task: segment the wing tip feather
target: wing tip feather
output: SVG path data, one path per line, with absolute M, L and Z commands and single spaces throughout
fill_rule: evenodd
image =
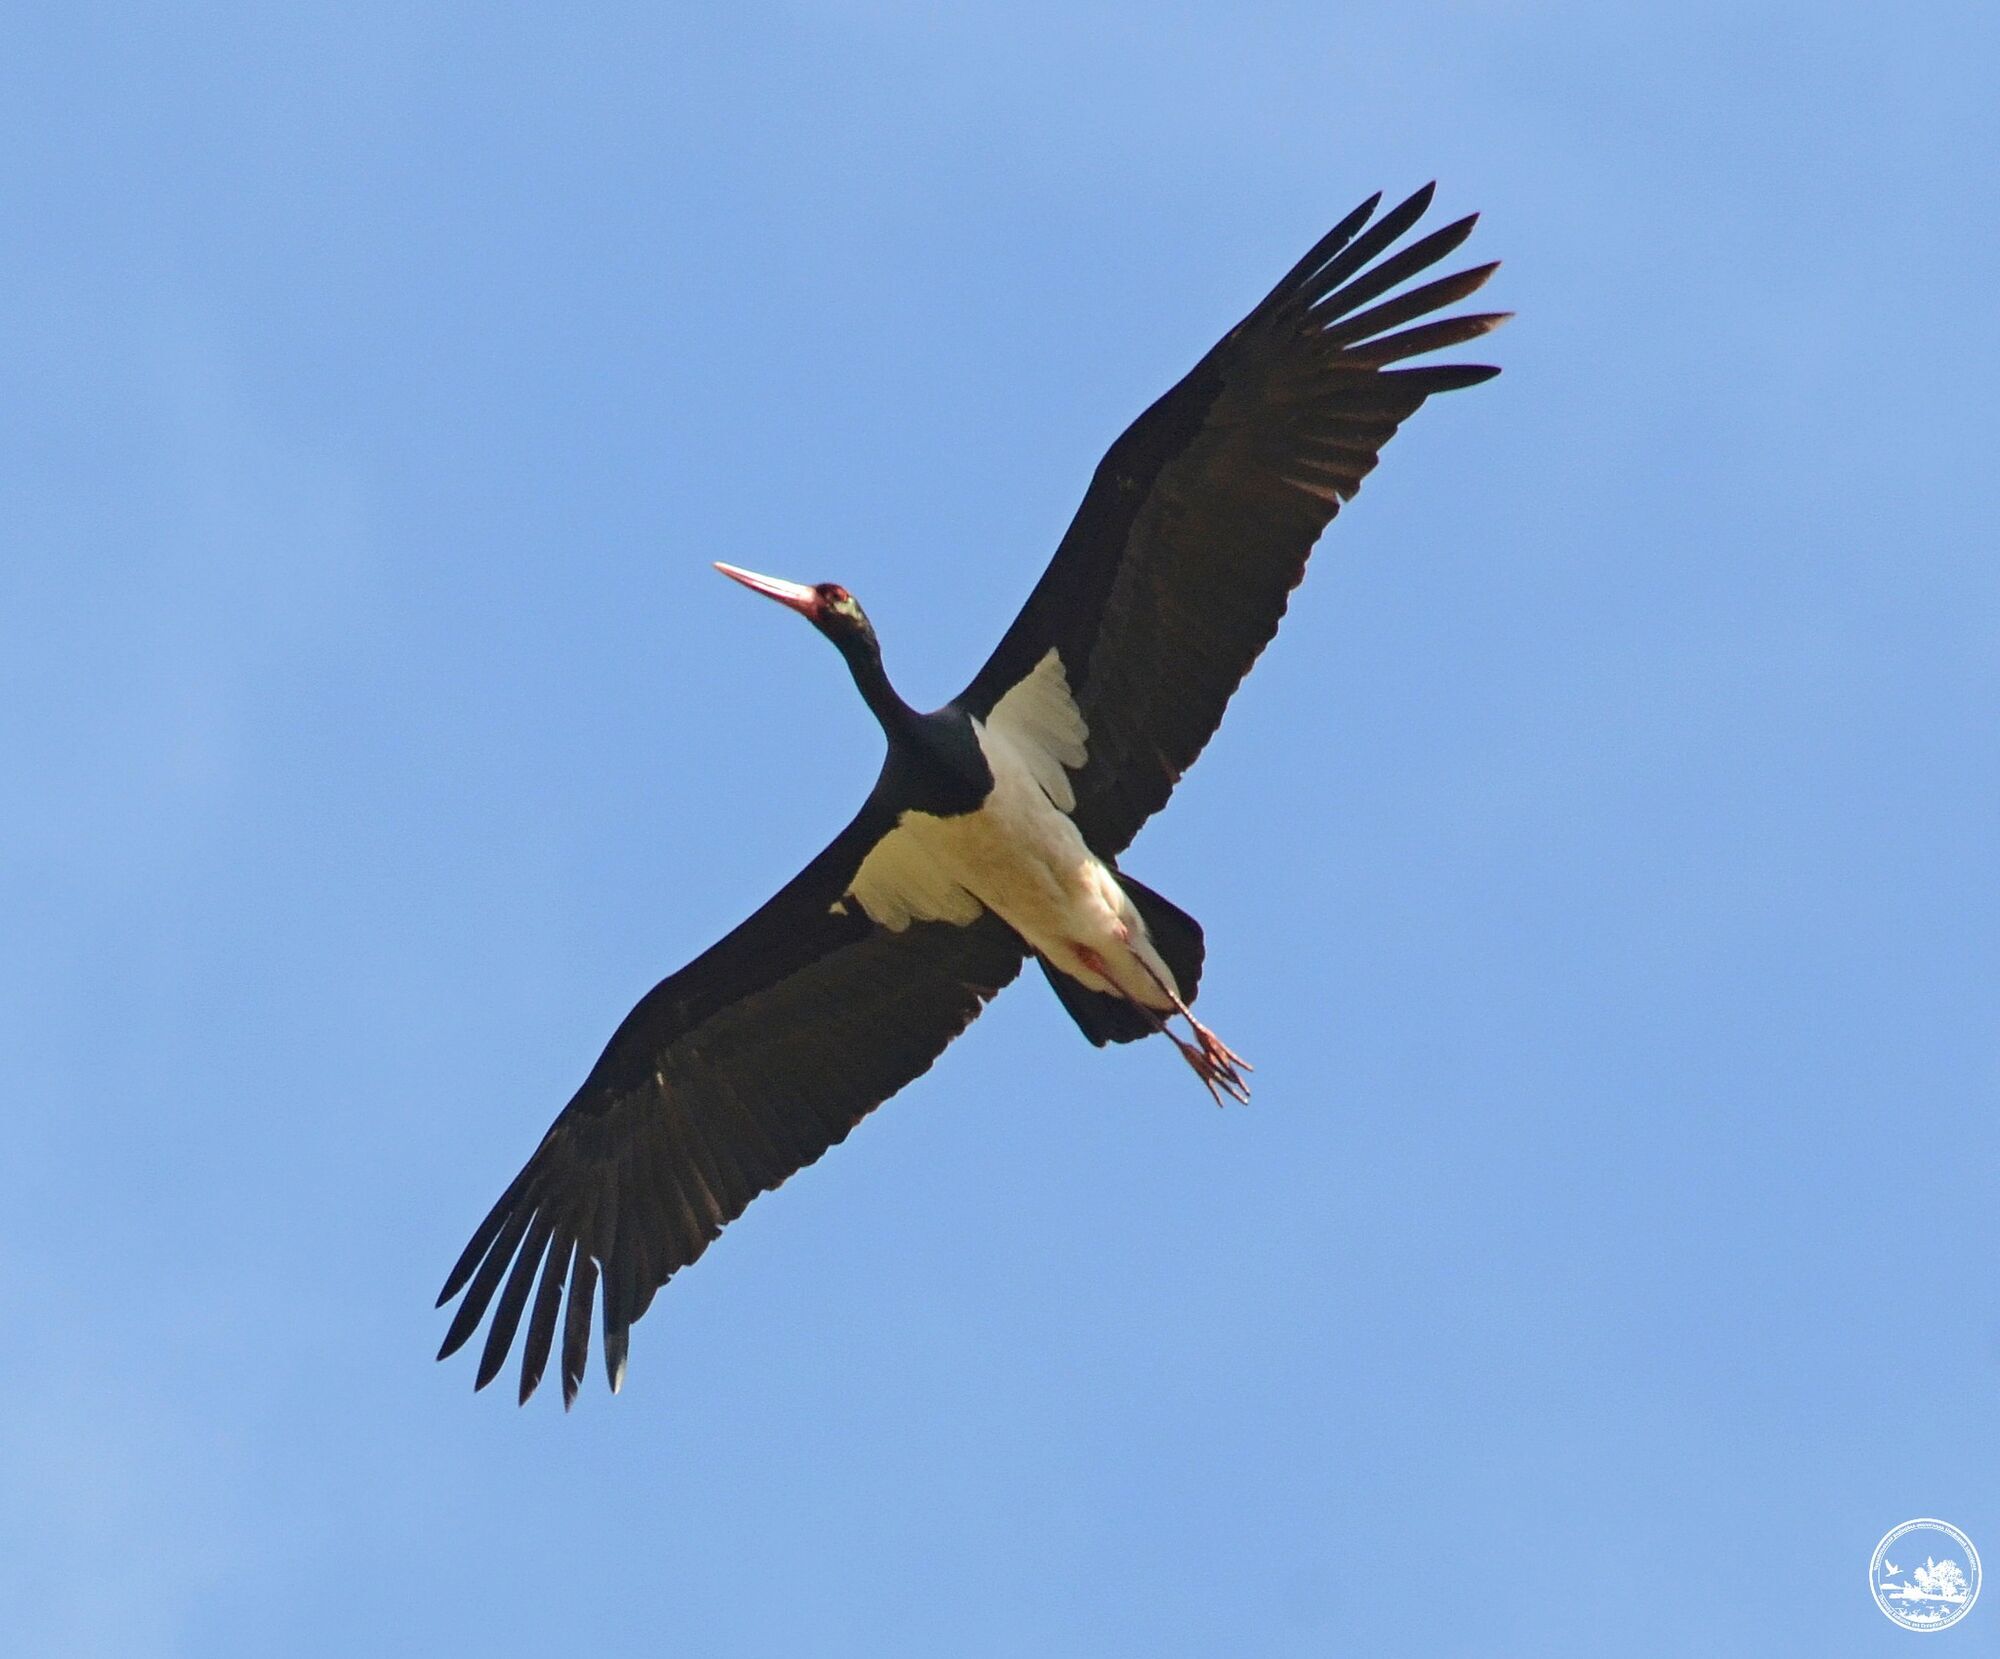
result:
M 1492 380 L 1502 373 L 1501 366 L 1486 364 L 1451 364 L 1401 371 L 1388 371 L 1392 375 L 1425 377 L 1422 389 L 1425 396 L 1462 389 Z

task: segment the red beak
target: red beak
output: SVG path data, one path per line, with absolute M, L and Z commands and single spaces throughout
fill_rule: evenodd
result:
M 816 620 L 824 602 L 814 588 L 781 579 L 758 574 L 717 561 L 714 566 L 718 571 L 752 590 Z

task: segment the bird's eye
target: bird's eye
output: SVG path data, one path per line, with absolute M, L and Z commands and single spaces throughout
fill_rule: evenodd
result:
M 816 591 L 826 611 L 836 613 L 850 621 L 859 617 L 859 607 L 847 590 L 838 584 L 828 583 L 817 586 Z

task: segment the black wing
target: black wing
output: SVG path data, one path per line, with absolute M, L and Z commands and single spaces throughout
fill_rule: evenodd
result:
M 921 922 L 898 934 L 876 927 L 853 906 L 834 910 L 865 854 L 892 824 L 873 798 L 847 830 L 752 918 L 647 995 L 621 1025 L 590 1075 L 476 1232 L 444 1284 L 439 1306 L 464 1291 L 438 1357 L 457 1351 L 493 1309 L 475 1383 L 483 1388 L 500 1370 L 531 1301 L 519 1394 L 524 1403 L 541 1379 L 561 1321 L 563 1398 L 573 1400 L 587 1363 L 593 1293 L 601 1286 L 604 1361 L 614 1391 L 622 1381 L 630 1327 L 673 1273 L 698 1258 L 713 1238 L 751 1202 L 844 1139 L 861 1117 L 927 1069 L 1019 968 L 1023 950 L 1014 932 L 989 914 L 968 926 Z
M 1477 220 L 1470 215 L 1374 263 L 1429 207 L 1429 185 L 1370 225 L 1379 194 L 1338 225 L 1174 388 L 1137 419 L 1108 451 L 1054 559 L 1006 635 L 958 703 L 980 717 L 1055 648 L 1088 727 L 1088 762 L 1075 779 L 1077 823 L 1101 856 L 1119 853 L 1166 798 L 1217 727 L 1229 698 L 1275 631 L 1314 544 L 1402 422 L 1431 394 L 1478 383 L 1500 372 L 1491 366 L 1456 365 L 1395 369 L 1388 365 L 1488 333 L 1505 314 L 1467 315 L 1404 327 L 1473 293 L 1496 268 L 1489 263 L 1373 303 L 1459 247 Z

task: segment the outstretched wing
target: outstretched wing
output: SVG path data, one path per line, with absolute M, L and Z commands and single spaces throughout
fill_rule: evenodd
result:
M 1474 293 L 1496 267 L 1489 263 L 1382 298 L 1459 247 L 1476 223 L 1471 215 L 1382 257 L 1430 205 L 1429 185 L 1370 225 L 1379 194 L 1337 225 L 1188 376 L 1137 419 L 1108 451 L 1053 561 L 1002 641 L 958 703 L 981 718 L 1055 650 L 1088 730 L 1088 762 L 1075 778 L 1075 820 L 1101 856 L 1119 853 L 1166 798 L 1217 727 L 1229 698 L 1275 631 L 1320 533 L 1375 465 L 1382 446 L 1430 394 L 1483 382 L 1500 371 L 1479 364 L 1394 368 L 1392 364 L 1489 333 L 1504 313 L 1417 321 Z
M 622 1382 L 631 1325 L 671 1275 L 700 1256 L 712 1239 L 752 1201 L 844 1139 L 860 1118 L 924 1071 L 1021 966 L 1022 947 L 1012 931 L 988 913 L 966 926 L 922 922 L 897 933 L 875 926 L 853 904 L 835 909 L 865 854 L 892 824 L 873 799 L 847 830 L 752 918 L 647 995 L 620 1026 L 597 1065 L 471 1239 L 444 1285 L 439 1306 L 464 1291 L 438 1357 L 457 1351 L 493 1311 L 475 1382 L 482 1389 L 498 1373 L 527 1313 L 520 1382 L 523 1403 L 539 1384 L 561 1325 L 563 1398 L 573 1401 L 587 1363 L 593 1293 L 601 1291 L 604 1361 L 614 1391 Z

